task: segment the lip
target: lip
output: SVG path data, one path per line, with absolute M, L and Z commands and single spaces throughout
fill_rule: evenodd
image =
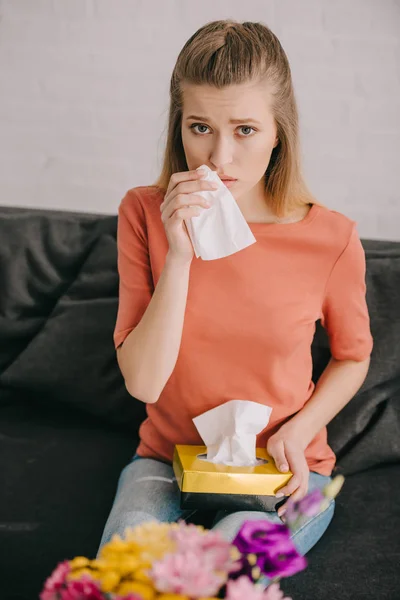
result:
M 236 183 L 238 181 L 235 179 L 221 179 L 221 180 L 225 186 L 229 188 L 230 187 Z

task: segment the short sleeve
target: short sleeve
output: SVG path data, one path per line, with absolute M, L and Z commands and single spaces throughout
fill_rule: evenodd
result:
M 147 231 L 143 208 L 135 192 L 130 190 L 121 201 L 118 211 L 117 240 L 119 284 L 119 300 L 117 318 L 113 336 L 115 348 L 122 344 L 126 337 L 140 321 L 151 299 L 154 289 L 153 279 L 149 257 Z
M 354 222 L 348 243 L 337 260 L 332 270 L 326 287 L 322 310 L 321 323 L 329 335 L 331 355 L 338 360 L 349 360 L 362 361 L 370 356 L 373 346 L 373 340 L 370 329 L 370 322 L 366 298 L 366 284 L 365 280 L 366 268 L 365 253 Z

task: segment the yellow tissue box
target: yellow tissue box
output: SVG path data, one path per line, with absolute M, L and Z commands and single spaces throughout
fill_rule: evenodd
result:
M 283 473 L 276 468 L 274 461 L 263 448 L 256 448 L 256 457 L 266 462 L 256 466 L 240 467 L 217 464 L 203 460 L 199 456 L 207 457 L 207 446 L 177 445 L 174 450 L 173 467 L 180 492 L 180 504 L 181 508 L 189 509 L 193 508 L 200 509 L 251 510 L 272 511 L 285 500 L 285 497 L 276 499 L 275 495 L 292 477 L 291 471 Z

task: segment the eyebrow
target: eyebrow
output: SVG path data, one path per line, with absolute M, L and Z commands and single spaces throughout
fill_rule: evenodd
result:
M 242 119 L 231 119 L 230 118 L 229 123 L 234 124 L 239 124 L 245 122 L 250 122 L 255 123 L 260 125 L 262 124 L 258 121 L 254 119 L 250 118 L 244 118 Z M 194 119 L 202 121 L 208 121 L 210 120 L 203 116 L 189 115 L 186 120 Z

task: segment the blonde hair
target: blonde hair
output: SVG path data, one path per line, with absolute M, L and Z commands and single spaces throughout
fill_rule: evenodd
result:
M 183 108 L 183 96 L 182 87 L 184 83 L 213 85 L 217 88 L 244 83 L 266 83 L 272 100 L 271 110 L 275 120 L 279 142 L 273 150 L 265 175 L 265 188 L 270 210 L 279 217 L 284 217 L 305 204 L 320 204 L 312 195 L 306 185 L 301 171 L 300 156 L 298 113 L 288 59 L 277 37 L 266 25 L 258 22 L 239 22 L 229 19 L 209 22 L 196 31 L 185 44 L 179 54 L 170 80 L 170 102 L 167 137 L 161 173 L 153 185 L 166 191 L 172 173 L 188 171 L 181 135 L 181 124 Z

